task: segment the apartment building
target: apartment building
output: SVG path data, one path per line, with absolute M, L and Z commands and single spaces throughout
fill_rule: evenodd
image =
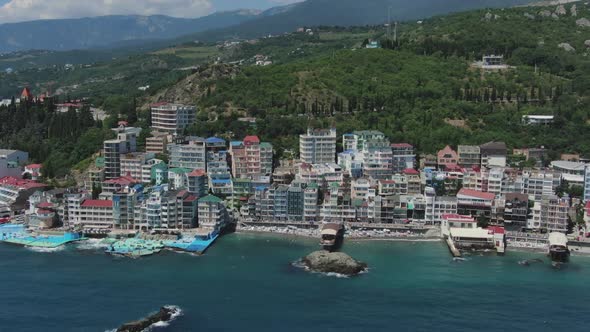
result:
M 463 167 L 468 168 L 479 167 L 481 163 L 481 151 L 479 146 L 463 145 L 459 145 L 457 153 L 458 153 L 458 164 Z
M 104 150 L 105 172 L 105 179 L 110 179 L 117 178 L 123 175 L 121 171 L 121 155 L 132 153 L 137 151 L 137 137 L 141 130 L 140 128 L 126 127 L 121 127 L 113 130 L 115 130 L 117 134 L 117 139 L 107 140 L 103 143 Z
M 329 163 L 334 163 L 336 156 L 336 142 L 337 138 L 336 129 L 312 129 L 308 129 L 306 134 L 300 135 L 300 158 L 301 162 L 312 164 Z
M 403 172 L 405 169 L 414 168 L 416 167 L 416 156 L 414 148 L 411 144 L 405 143 L 396 143 L 391 145 L 392 151 L 392 170 L 394 174 Z
M 188 168 L 192 170 L 197 169 L 206 170 L 206 144 L 205 139 L 197 137 L 185 137 L 176 139 L 174 143 L 168 145 L 169 159 L 169 168 Z
M 151 109 L 152 129 L 159 131 L 171 133 L 182 134 L 186 128 L 195 123 L 196 119 L 196 108 L 193 106 L 188 106 L 180 104 L 162 103 L 152 105 Z

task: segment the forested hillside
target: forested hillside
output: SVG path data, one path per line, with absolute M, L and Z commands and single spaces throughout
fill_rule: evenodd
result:
M 335 123 L 340 132 L 363 128 L 380 129 L 396 141 L 407 141 L 416 145 L 421 152 L 433 152 L 447 144 L 480 143 L 494 139 L 506 141 L 511 147 L 545 146 L 554 152 L 567 151 L 590 153 L 588 141 L 589 97 L 588 73 L 590 69 L 583 38 L 590 38 L 590 28 L 579 24 L 581 18 L 590 17 L 587 5 L 577 3 L 576 16 L 571 16 L 571 4 L 564 13 L 553 15 L 559 8 L 520 8 L 505 10 L 484 10 L 436 18 L 404 27 L 398 43 L 389 43 L 381 32 L 382 42 L 388 49 L 367 49 L 343 50 L 333 53 L 264 68 L 248 67 L 236 78 L 213 82 L 210 96 L 199 101 L 203 107 L 219 114 L 227 114 L 228 109 L 241 109 L 260 119 L 255 130 L 227 117 L 223 126 L 233 132 L 254 131 L 286 148 L 297 149 L 297 144 L 287 136 L 302 132 L 308 123 L 325 126 Z M 503 72 L 484 73 L 470 65 L 483 55 L 491 53 L 504 54 L 508 63 L 517 67 Z M 557 116 L 556 124 L 549 128 L 525 127 L 520 123 L 524 114 L 552 114 Z M 209 134 L 220 129 L 214 122 L 196 125 L 193 133 Z M 570 43 L 577 51 L 568 51 L 558 44 Z
M 203 136 L 220 135 L 230 139 L 239 139 L 248 134 L 257 134 L 275 145 L 279 158 L 285 150 L 298 151 L 298 137 L 308 126 L 323 127 L 335 125 L 340 133 L 363 129 L 380 129 L 395 142 L 413 143 L 420 153 L 432 153 L 448 144 L 478 144 L 493 140 L 503 140 L 511 147 L 547 147 L 553 159 L 559 152 L 575 152 L 590 155 L 590 63 L 589 54 L 590 27 L 585 22 L 590 16 L 588 5 L 578 2 L 572 12 L 572 6 L 532 7 L 474 11 L 399 25 L 397 42 L 387 36 L 386 27 L 315 27 L 312 34 L 296 33 L 223 47 L 207 44 L 186 43 L 146 54 L 69 70 L 56 67 L 0 75 L 3 90 L 16 90 L 30 84 L 35 93 L 44 92 L 48 87 L 61 88 L 64 97 L 88 97 L 94 106 L 103 108 L 109 116 L 104 124 L 88 122 L 83 114 L 56 114 L 49 105 L 30 105 L 20 110 L 0 108 L 2 146 L 29 150 L 34 160 L 44 162 L 49 175 L 62 176 L 73 166 L 100 149 L 100 142 L 111 134 L 107 128 L 123 118 L 132 124 L 147 128 L 150 121 L 146 109 L 136 113 L 135 107 L 158 101 L 181 101 L 199 106 L 198 123 L 186 132 Z M 473 65 L 488 53 L 503 54 L 507 63 L 515 67 L 502 71 L 486 72 Z M 543 127 L 522 126 L 522 116 L 529 114 L 550 114 L 556 116 L 555 125 Z M 363 46 L 371 39 L 381 41 L 383 49 L 367 49 Z M 254 66 L 257 55 L 273 61 L 270 66 Z M 256 125 L 238 120 L 244 116 L 256 117 Z M 147 91 L 138 91 L 138 86 L 151 85 Z M 191 65 L 191 70 L 176 70 Z

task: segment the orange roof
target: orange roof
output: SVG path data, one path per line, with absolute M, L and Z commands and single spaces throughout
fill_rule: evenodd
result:
M 198 177 L 205 176 L 206 174 L 206 172 L 204 170 L 200 169 L 195 169 L 195 170 L 188 174 L 188 176 L 193 177 Z
M 27 87 L 25 87 L 22 92 L 21 94 L 21 98 L 29 99 L 33 99 L 34 96 L 32 94 L 29 88 Z

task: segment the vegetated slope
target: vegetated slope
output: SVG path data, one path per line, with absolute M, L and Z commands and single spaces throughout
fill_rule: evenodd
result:
M 572 151 L 589 153 L 590 81 L 587 77 L 590 67 L 582 39 L 590 28 L 577 25 L 576 21 L 587 15 L 587 5 L 577 4 L 577 17 L 571 17 L 569 6 L 567 15 L 550 16 L 557 8 L 522 8 L 506 10 L 486 10 L 440 17 L 406 28 L 398 45 L 392 45 L 392 49 L 371 50 L 365 49 L 347 50 L 268 67 L 249 67 L 234 78 L 215 82 L 215 88 L 209 96 L 201 100 L 201 107 L 225 115 L 228 106 L 245 110 L 251 115 L 259 118 L 256 128 L 247 127 L 227 116 L 218 119 L 226 124 L 222 127 L 208 122 L 197 125 L 191 132 L 202 135 L 211 134 L 221 128 L 233 133 L 256 132 L 267 139 L 277 141 L 280 148 L 297 149 L 296 143 L 286 137 L 303 131 L 307 125 L 328 126 L 335 123 L 341 133 L 363 128 L 373 128 L 383 131 L 395 141 L 410 141 L 422 151 L 433 152 L 447 144 L 482 143 L 493 139 L 506 141 L 511 147 L 544 146 L 554 151 Z M 486 52 L 503 53 L 516 68 L 497 73 L 484 73 L 470 65 Z M 521 124 L 522 116 L 527 114 L 551 114 L 556 116 L 556 123 L 548 127 L 528 127 Z M 577 50 L 568 52 L 557 45 L 569 41 Z
M 154 39 L 168 39 L 196 32 L 232 26 L 254 18 L 260 13 L 256 11 L 241 10 L 236 11 L 216 13 L 205 17 L 194 19 L 175 18 L 161 15 L 153 16 L 108 16 L 74 19 L 40 20 L 27 22 L 4 24 L 0 25 L 0 52 L 9 52 L 33 49 L 54 50 L 65 50 L 95 48 L 115 44 L 120 47 L 131 41 Z

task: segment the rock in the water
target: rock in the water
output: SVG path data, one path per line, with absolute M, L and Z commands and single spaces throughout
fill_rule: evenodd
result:
M 302 263 L 313 272 L 334 273 L 350 276 L 356 275 L 366 270 L 367 264 L 356 260 L 344 253 L 323 251 L 316 251 L 302 259 Z
M 168 322 L 173 319 L 174 316 L 179 314 L 180 309 L 175 307 L 170 306 L 166 306 L 161 308 L 158 312 L 148 316 L 140 320 L 133 322 L 127 323 L 118 328 L 116 332 L 140 332 L 145 330 L 154 324 L 160 322 Z
M 575 48 L 568 43 L 561 43 L 557 46 L 562 49 L 568 52 L 575 52 Z
M 583 18 L 576 20 L 576 24 L 581 27 L 590 27 L 590 20 L 589 20 L 586 18 Z

